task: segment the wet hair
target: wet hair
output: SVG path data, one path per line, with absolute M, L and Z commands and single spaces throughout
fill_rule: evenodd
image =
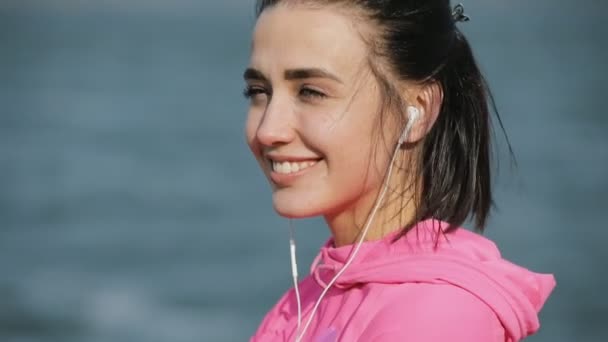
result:
M 491 140 L 492 132 L 490 107 L 496 109 L 488 85 L 480 71 L 468 42 L 457 26 L 452 14 L 452 7 L 449 0 L 257 0 L 257 16 L 270 7 L 280 3 L 316 5 L 333 5 L 348 9 L 359 10 L 377 30 L 378 37 L 369 37 L 365 40 L 370 46 L 371 60 L 382 60 L 388 68 L 381 68 L 375 63 L 369 64 L 382 90 L 384 103 L 398 104 L 403 112 L 402 95 L 398 93 L 392 79 L 413 81 L 422 83 L 433 82 L 440 86 L 443 93 L 443 100 L 439 114 L 432 128 L 422 141 L 417 171 L 421 177 L 419 193 L 414 218 L 404 226 L 401 236 L 417 222 L 429 218 L 435 218 L 449 223 L 448 231 L 461 225 L 468 219 L 473 220 L 475 230 L 483 231 L 493 203 L 491 187 Z M 504 130 L 497 112 L 499 125 Z M 512 156 L 511 146 L 506 138 Z

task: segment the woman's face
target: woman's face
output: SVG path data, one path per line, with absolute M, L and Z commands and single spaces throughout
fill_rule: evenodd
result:
M 281 215 L 288 217 L 302 217 L 335 215 L 349 209 L 374 196 L 381 183 L 383 173 L 387 166 L 389 157 L 383 144 L 373 144 L 372 134 L 379 114 L 379 90 L 366 61 L 368 50 L 352 20 L 337 10 L 328 8 L 316 9 L 294 6 L 277 5 L 265 10 L 259 18 L 254 31 L 250 64 L 244 76 L 247 84 L 246 93 L 251 96 L 246 126 L 246 136 L 248 144 L 272 186 L 274 208 Z M 378 149 L 374 159 L 372 146 Z

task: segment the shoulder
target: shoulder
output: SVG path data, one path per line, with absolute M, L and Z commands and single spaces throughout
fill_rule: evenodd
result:
M 377 311 L 362 335 L 362 341 L 400 341 L 404 340 L 427 341 L 431 342 L 440 341 L 462 342 L 467 341 L 504 341 L 504 330 L 496 315 L 488 305 L 471 293 L 461 288 L 449 284 L 409 283 L 396 286 L 385 293 Z

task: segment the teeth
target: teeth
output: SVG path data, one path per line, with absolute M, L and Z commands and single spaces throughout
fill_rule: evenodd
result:
M 295 162 L 279 162 L 273 161 L 272 164 L 273 171 L 283 174 L 288 174 L 297 172 L 305 169 L 317 163 L 317 161 Z

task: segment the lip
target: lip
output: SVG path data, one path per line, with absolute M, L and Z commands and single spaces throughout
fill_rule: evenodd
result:
M 270 173 L 269 171 L 270 178 L 274 183 L 280 186 L 288 186 L 293 184 L 296 180 L 296 179 L 309 172 L 316 167 L 318 163 L 321 159 L 317 158 L 315 159 L 307 158 L 299 160 L 290 157 L 284 161 L 308 161 L 313 160 L 317 162 L 315 164 L 304 169 L 299 171 L 287 174 L 278 173 L 272 170 L 272 166 L 270 166 Z M 272 159 L 275 161 L 280 161 L 277 159 Z

